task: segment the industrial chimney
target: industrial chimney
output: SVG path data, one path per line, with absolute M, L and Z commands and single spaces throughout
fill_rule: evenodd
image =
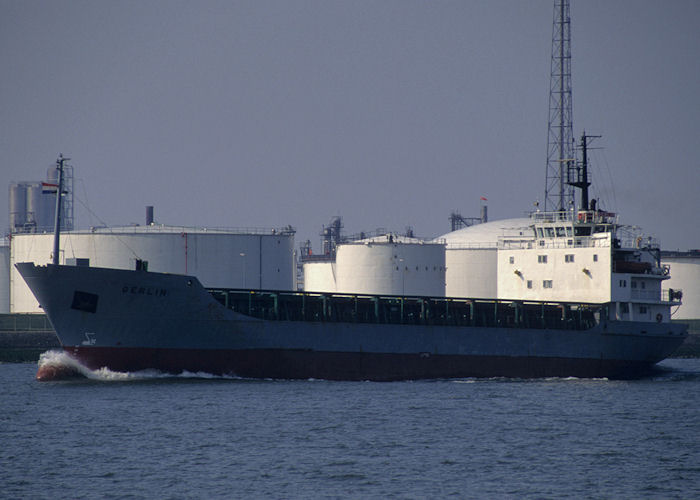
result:
M 488 222 L 487 207 L 487 205 L 482 205 L 481 208 L 481 212 L 480 216 L 481 220 L 481 223 L 485 223 Z

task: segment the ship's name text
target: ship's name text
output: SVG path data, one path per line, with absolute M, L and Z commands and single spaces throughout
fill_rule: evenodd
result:
M 122 287 L 122 294 L 147 295 L 159 297 L 163 297 L 167 295 L 167 289 L 161 288 L 148 287 L 136 286 L 130 286 L 126 285 Z

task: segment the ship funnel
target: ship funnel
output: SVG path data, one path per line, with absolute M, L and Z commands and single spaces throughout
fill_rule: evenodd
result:
M 154 224 L 154 207 L 152 206 L 146 206 L 146 226 L 150 226 Z

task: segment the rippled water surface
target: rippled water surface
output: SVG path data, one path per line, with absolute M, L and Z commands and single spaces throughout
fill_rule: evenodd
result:
M 402 382 L 257 381 L 212 377 L 202 374 L 170 377 L 154 373 L 126 374 L 87 372 L 89 378 L 37 383 L 35 364 L 0 364 L 0 497 L 11 498 L 437 498 L 581 498 L 700 498 L 700 359 L 665 361 L 655 376 L 635 381 L 568 379 L 512 380 L 505 379 Z

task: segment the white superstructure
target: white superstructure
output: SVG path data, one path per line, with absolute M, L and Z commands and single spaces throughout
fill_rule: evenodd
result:
M 137 260 L 148 261 L 148 271 L 196 275 L 206 287 L 291 290 L 295 288 L 294 243 L 294 230 L 214 229 L 154 225 L 96 229 L 61 233 L 59 263 L 134 270 Z M 50 263 L 52 256 L 53 234 L 26 233 L 13 235 L 10 247 L 10 312 L 41 312 L 38 304 L 14 267 L 14 263 L 30 261 L 40 264 Z
M 678 304 L 677 297 L 662 289 L 662 282 L 668 278 L 668 267 L 661 266 L 659 245 L 652 239 L 644 237 L 633 228 L 619 225 L 614 214 L 598 210 L 559 212 L 537 212 L 533 214 L 530 235 L 520 238 L 501 238 L 498 250 L 498 298 L 525 300 L 612 303 L 611 316 L 623 320 L 645 320 L 668 321 L 670 317 L 669 305 Z

